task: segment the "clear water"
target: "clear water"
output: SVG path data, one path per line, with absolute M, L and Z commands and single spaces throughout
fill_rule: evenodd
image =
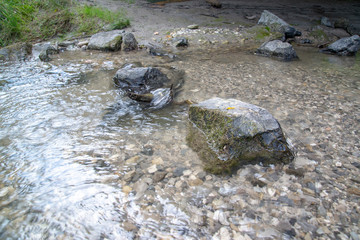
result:
M 196 154 L 186 145 L 187 105 L 176 104 L 160 110 L 144 110 L 142 106 L 126 97 L 113 86 L 112 78 L 119 67 L 128 62 L 141 62 L 145 65 L 159 65 L 172 66 L 186 71 L 185 85 L 175 100 L 179 102 L 188 99 L 196 102 L 213 97 L 235 98 L 255 104 L 267 109 L 277 118 L 297 149 L 299 156 L 308 156 L 307 147 L 312 145 L 321 160 L 327 154 L 344 161 L 351 161 L 359 151 L 358 136 L 353 134 L 358 131 L 360 81 L 360 62 L 358 58 L 343 58 L 320 54 L 310 49 L 298 49 L 301 61 L 283 62 L 255 56 L 236 48 L 219 50 L 189 51 L 179 52 L 179 60 L 170 63 L 166 58 L 152 57 L 143 52 L 129 53 L 67 52 L 55 57 L 52 63 L 33 62 L 0 64 L 0 239 L 158 239 L 163 237 L 189 239 L 210 238 L 219 228 L 215 225 L 202 225 L 194 222 L 195 216 L 210 209 L 203 201 L 211 192 L 222 191 L 220 186 L 226 183 L 235 193 L 241 184 L 241 179 L 211 176 L 200 186 L 190 186 L 182 192 L 174 184 L 179 181 L 187 181 L 183 177 L 170 174 L 181 167 L 197 172 L 201 171 L 201 163 Z M 170 173 L 163 181 L 155 183 L 150 172 L 154 159 L 163 159 L 156 167 Z M 124 180 L 131 171 L 137 172 L 131 180 Z M 315 147 L 325 143 L 325 148 Z M 146 186 L 143 192 L 139 185 Z

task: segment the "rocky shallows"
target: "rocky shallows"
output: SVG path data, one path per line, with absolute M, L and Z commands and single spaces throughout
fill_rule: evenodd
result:
M 225 174 L 232 173 L 240 167 L 246 164 L 255 164 L 259 163 L 264 164 L 289 163 L 293 158 L 293 154 L 284 136 L 280 125 L 276 119 L 266 110 L 257 106 L 239 101 L 235 99 L 228 99 L 214 98 L 191 106 L 189 110 L 189 119 L 193 125 L 190 125 L 189 132 L 187 137 L 188 143 L 198 154 L 205 164 L 204 169 L 215 174 Z

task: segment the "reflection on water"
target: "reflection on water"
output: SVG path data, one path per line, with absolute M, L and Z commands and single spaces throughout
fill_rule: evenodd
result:
M 201 173 L 201 162 L 185 143 L 187 111 L 186 106 L 176 104 L 160 110 L 144 109 L 142 105 L 127 98 L 113 86 L 112 79 L 116 70 L 126 62 L 142 61 L 144 65 L 165 64 L 162 59 L 140 53 L 123 55 L 107 53 L 64 53 L 51 64 L 32 62 L 0 66 L 0 239 L 110 239 L 135 238 L 146 239 L 168 237 L 194 239 L 201 237 L 210 238 L 218 228 L 211 225 L 195 224 L 193 214 L 206 218 L 202 212 L 207 209 L 204 200 L 215 189 L 216 181 L 223 181 L 215 176 L 207 179 L 203 186 L 185 188 L 187 192 L 182 192 L 175 186 L 182 184 L 183 176 L 177 173 L 187 168 Z M 266 108 L 276 116 L 298 149 L 300 156 L 307 154 L 302 151 L 305 145 L 325 142 L 335 148 L 352 152 L 350 145 L 357 139 L 350 133 L 354 131 L 352 112 L 359 110 L 359 60 L 355 58 L 342 58 L 318 54 L 312 50 L 302 49 L 298 50 L 301 61 L 286 63 L 255 56 L 233 49 L 213 53 L 208 51 L 186 52 L 180 54 L 180 60 L 170 63 L 175 67 L 186 71 L 185 85 L 177 100 L 201 101 L 215 96 L 240 99 Z M 348 142 L 340 140 L 335 143 L 322 130 L 329 126 L 340 129 Z M 234 180 L 231 192 L 225 194 L 235 194 L 238 183 Z M 324 154 L 329 150 L 326 146 L 319 154 Z M 163 172 L 168 177 L 159 178 Z

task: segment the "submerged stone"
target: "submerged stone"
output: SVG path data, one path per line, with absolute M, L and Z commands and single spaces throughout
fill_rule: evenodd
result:
M 190 124 L 187 139 L 189 146 L 195 150 L 203 161 L 205 170 L 215 174 L 228 174 L 234 172 L 240 167 L 246 164 L 255 164 L 260 163 L 264 164 L 289 163 L 294 157 L 292 152 L 284 136 L 280 125 L 276 119 L 266 110 L 257 106 L 239 101 L 234 99 L 227 99 L 214 98 L 191 106 L 189 110 L 189 120 L 194 124 Z

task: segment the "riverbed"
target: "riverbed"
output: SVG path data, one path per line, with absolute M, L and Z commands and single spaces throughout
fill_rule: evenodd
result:
M 68 51 L 54 56 L 53 62 L 45 63 L 34 60 L 18 63 L 1 63 L 0 68 L 0 239 L 250 239 L 316 239 L 346 239 L 360 234 L 359 123 L 360 57 L 341 57 L 322 54 L 313 48 L 297 47 L 298 61 L 284 62 L 255 55 L 250 51 L 234 46 L 227 46 L 220 49 L 191 48 L 176 52 L 177 58 L 155 57 L 144 51 L 125 53 L 105 53 L 90 51 Z M 278 120 L 296 152 L 296 159 L 289 165 L 248 165 L 231 176 L 216 176 L 203 171 L 201 161 L 186 143 L 188 104 L 177 104 L 189 100 L 199 102 L 213 97 L 233 98 L 265 108 Z M 112 79 L 117 69 L 131 62 L 140 62 L 145 66 L 163 66 L 185 71 L 185 84 L 175 98 L 175 103 L 162 109 L 152 110 L 128 98 L 114 86 Z

